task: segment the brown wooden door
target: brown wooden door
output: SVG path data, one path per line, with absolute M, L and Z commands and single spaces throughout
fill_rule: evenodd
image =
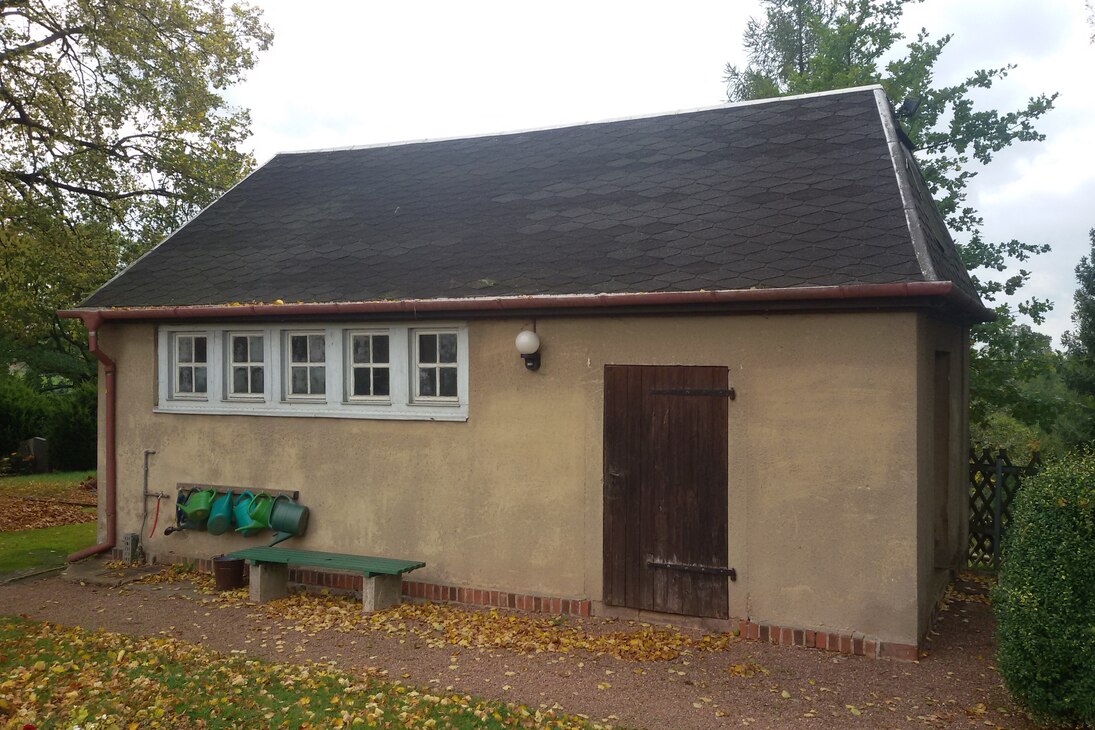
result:
M 695 616 L 728 618 L 728 577 L 701 572 L 697 568 L 727 568 L 727 488 L 728 368 L 715 366 L 632 366 L 610 365 L 605 367 L 604 462 L 604 599 L 606 604 Z M 655 567 L 651 562 L 691 567 Z

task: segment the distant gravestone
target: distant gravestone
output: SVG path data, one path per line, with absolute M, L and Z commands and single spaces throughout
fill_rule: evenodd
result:
M 49 454 L 49 448 L 47 439 L 40 437 L 34 437 L 20 442 L 17 452 L 18 458 L 23 459 L 29 456 L 33 458 L 33 463 L 31 471 L 35 473 L 44 473 L 50 471 Z

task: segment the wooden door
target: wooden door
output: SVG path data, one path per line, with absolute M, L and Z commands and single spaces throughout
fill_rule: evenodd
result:
M 728 618 L 727 537 L 727 489 L 728 368 L 717 366 L 612 366 L 605 366 L 604 463 L 604 603 L 673 614 Z

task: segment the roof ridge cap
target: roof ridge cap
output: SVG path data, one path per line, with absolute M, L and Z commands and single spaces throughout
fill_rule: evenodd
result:
M 493 137 L 515 136 L 523 134 L 567 129 L 580 127 L 674 116 L 765 104 L 770 104 L 814 98 L 883 90 L 881 84 L 871 84 L 862 86 L 733 102 L 725 102 L 715 105 L 664 111 L 620 117 L 564 123 L 555 125 L 442 137 L 392 141 L 367 144 L 283 151 L 275 153 L 274 157 L 294 155 L 302 155 L 352 151 L 486 138 Z

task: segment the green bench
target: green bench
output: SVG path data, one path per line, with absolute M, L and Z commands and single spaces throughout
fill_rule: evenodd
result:
M 398 604 L 401 600 L 402 574 L 425 566 L 422 562 L 294 549 L 267 547 L 253 547 L 229 553 L 228 557 L 248 560 L 251 566 L 249 591 L 251 600 L 260 603 L 286 596 L 288 592 L 288 565 L 326 568 L 359 573 L 363 575 L 363 612 L 370 612 L 380 610 Z

